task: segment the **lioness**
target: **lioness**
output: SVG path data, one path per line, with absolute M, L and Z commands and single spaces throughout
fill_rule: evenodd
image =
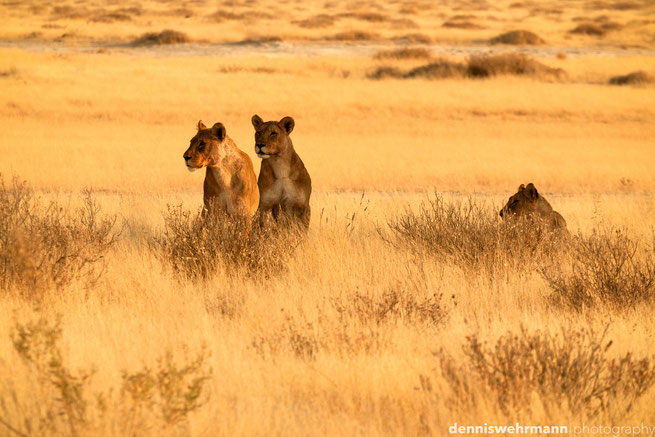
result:
M 546 199 L 539 194 L 532 182 L 526 186 L 521 183 L 516 194 L 510 197 L 506 205 L 500 211 L 500 217 L 509 217 L 514 215 L 518 216 L 538 219 L 543 223 L 553 229 L 566 229 L 566 221 L 558 212 L 554 210 Z
M 222 123 L 217 123 L 209 130 L 200 120 L 197 126 L 198 132 L 190 141 L 190 146 L 183 155 L 188 170 L 192 172 L 207 166 L 203 189 L 204 206 L 203 215 L 218 208 L 232 217 L 240 217 L 250 220 L 256 212 L 259 200 L 259 194 L 253 164 L 249 156 L 238 148 L 230 137 L 226 136 L 226 130 Z
M 294 149 L 292 142 L 289 136 L 295 125 L 293 118 L 286 116 L 279 121 L 271 121 L 265 122 L 257 115 L 253 115 L 252 122 L 255 129 L 255 151 L 262 160 L 258 183 L 260 197 L 259 204 L 260 217 L 262 222 L 266 220 L 266 215 L 270 213 L 278 221 L 281 213 L 308 228 L 310 220 L 310 212 L 311 178 L 302 161 Z

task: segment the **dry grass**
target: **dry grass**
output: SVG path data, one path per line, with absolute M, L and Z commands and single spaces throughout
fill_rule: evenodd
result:
M 600 13 L 588 3 L 487 2 L 372 4 L 225 0 L 219 4 L 144 2 L 137 6 L 102 1 L 98 4 L 19 2 L 1 4 L 4 43 L 39 49 L 1 48 L 0 57 L 0 128 L 0 172 L 29 180 L 39 204 L 29 238 L 21 240 L 41 256 L 39 223 L 55 223 L 72 251 L 87 240 L 88 230 L 81 223 L 87 187 L 102 212 L 96 219 L 117 217 L 118 240 L 103 251 L 92 281 L 83 273 L 45 289 L 36 299 L 16 280 L 0 294 L 0 435 L 447 435 L 450 425 L 513 424 L 651 423 L 655 392 L 652 386 L 654 341 L 651 292 L 653 205 L 654 88 L 606 86 L 607 78 L 627 72 L 655 70 L 653 56 L 616 48 L 648 45 L 650 24 L 639 22 L 599 39 L 568 34 L 574 17 Z M 292 141 L 313 177 L 312 220 L 309 231 L 297 242 L 282 233 L 241 233 L 237 225 L 224 220 L 199 226 L 195 219 L 202 202 L 202 172 L 188 174 L 181 159 L 198 119 L 220 121 L 258 168 L 250 117 L 256 112 L 271 119 L 292 115 L 296 121 Z M 495 51 L 482 42 L 509 29 L 530 29 L 553 46 L 530 48 L 531 60 L 552 67 L 556 51 L 566 52 L 567 80 L 549 82 L 550 75 L 500 74 L 484 80 L 368 80 L 366 74 L 385 63 L 402 77 L 419 66 L 431 75 L 462 65 L 467 73 L 469 50 Z M 541 233 L 502 222 L 496 212 L 523 180 L 533 180 L 566 219 L 573 238 L 565 247 Z M 207 45 L 150 48 L 128 46 L 137 34 L 171 28 Z M 401 48 L 410 39 L 434 43 L 435 59 L 372 59 L 375 52 Z M 654 12 L 648 1 L 622 10 L 609 0 L 607 21 L 630 23 Z M 338 17 L 329 27 L 304 27 L 293 23 L 318 16 L 363 13 L 389 18 Z M 258 47 L 228 43 L 263 35 L 283 36 L 285 44 Z M 445 28 L 440 25 L 455 15 L 485 26 L 486 30 Z M 376 34 L 375 40 L 326 41 L 335 34 L 357 30 Z M 605 225 L 620 229 L 633 248 L 601 232 Z M 129 21 L 97 22 L 91 18 L 114 13 L 129 15 Z M 581 307 L 567 303 L 565 295 L 591 298 Z M 409 31 L 399 30 L 398 16 L 419 26 Z M 502 59 L 497 71 L 526 65 Z M 23 270 L 25 274 L 48 279 L 48 270 Z M 439 61 L 442 50 L 451 50 L 443 66 L 425 66 Z M 211 15 L 219 8 L 235 16 L 219 20 Z M 50 201 L 64 209 L 61 213 L 46 214 Z M 619 270 L 610 254 L 627 255 Z M 33 32 L 42 32 L 30 41 L 17 40 Z M 8 248 L 21 247 L 18 240 L 6 239 Z M 52 39 L 69 34 L 50 51 Z M 438 191 L 438 201 L 424 193 Z

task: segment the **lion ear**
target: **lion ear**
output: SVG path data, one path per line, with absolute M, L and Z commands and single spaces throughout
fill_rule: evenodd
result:
M 523 191 L 521 190 L 525 189 L 525 185 L 523 184 L 521 184 L 518 188 L 517 192 L 518 191 Z
M 198 131 L 203 130 L 208 128 L 203 124 L 201 120 L 199 120 L 197 126 Z
M 251 121 L 255 130 L 259 130 L 262 124 L 264 123 L 263 119 L 256 114 L 252 116 Z
M 285 130 L 288 135 L 292 132 L 295 125 L 295 122 L 292 117 L 287 116 L 283 118 L 282 118 L 278 124 L 279 126 Z
M 526 187 L 525 189 L 528 191 L 529 196 L 535 199 L 536 199 L 540 196 L 539 195 L 536 188 L 533 184 L 534 183 L 529 183 Z
M 223 141 L 226 136 L 226 129 L 222 123 L 215 123 L 211 129 L 212 134 L 216 136 L 220 141 Z

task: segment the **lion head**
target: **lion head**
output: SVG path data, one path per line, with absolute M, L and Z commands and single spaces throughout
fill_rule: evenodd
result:
M 295 125 L 294 119 L 288 116 L 283 118 L 279 121 L 274 121 L 264 122 L 261 117 L 255 114 L 252 118 L 252 123 L 255 129 L 255 151 L 258 157 L 265 159 L 277 155 L 283 154 L 290 146 L 289 134 L 292 132 Z
M 197 127 L 198 131 L 194 137 L 190 141 L 190 145 L 183 155 L 187 168 L 191 172 L 213 164 L 218 161 L 219 157 L 218 155 L 220 146 L 226 138 L 226 130 L 222 123 L 215 123 L 210 130 L 199 120 Z
M 518 216 L 543 215 L 552 212 L 553 210 L 550 204 L 538 192 L 535 186 L 531 182 L 526 186 L 521 184 L 518 189 L 517 193 L 510 197 L 505 206 L 501 209 L 500 214 L 501 217 L 516 215 Z

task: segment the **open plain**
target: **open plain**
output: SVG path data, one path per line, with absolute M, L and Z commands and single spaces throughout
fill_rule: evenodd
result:
M 451 424 L 561 426 L 655 426 L 655 233 L 655 5 L 647 0 L 549 1 L 294 1 L 6 1 L 0 7 L 0 252 L 0 435 L 195 435 L 448 435 Z M 182 157 L 200 119 L 209 127 L 218 121 L 259 170 L 250 118 L 255 112 L 268 121 L 292 115 L 296 125 L 291 137 L 312 178 L 311 223 L 307 236 L 256 234 L 235 249 L 232 240 L 204 244 L 191 219 L 201 210 L 203 172 L 187 173 Z M 571 242 L 514 238 L 497 213 L 517 187 L 530 181 L 567 220 Z M 497 44 L 491 39 L 513 30 L 530 30 L 538 39 L 523 35 Z

